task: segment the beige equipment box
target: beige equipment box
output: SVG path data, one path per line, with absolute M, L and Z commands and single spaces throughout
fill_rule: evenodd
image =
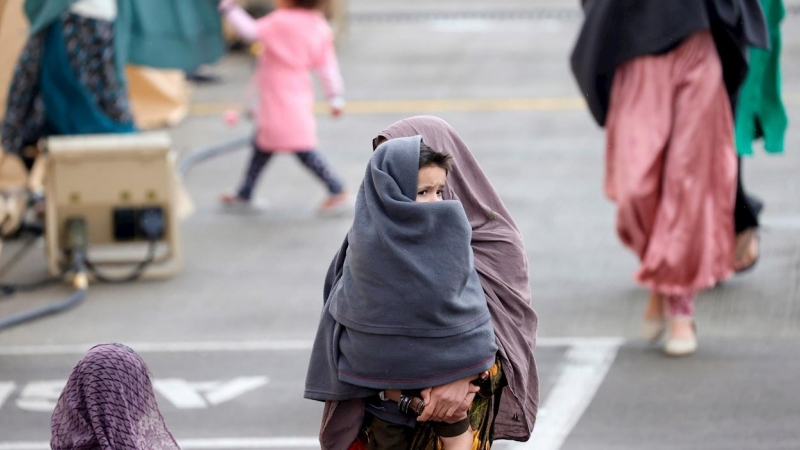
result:
M 106 275 L 120 277 L 141 265 L 152 251 L 152 262 L 142 270 L 141 278 L 163 278 L 174 276 L 181 268 L 182 260 L 177 210 L 179 181 L 176 174 L 176 158 L 169 136 L 161 131 L 148 133 L 51 137 L 46 140 L 44 149 L 47 159 L 47 173 L 45 185 L 46 220 L 46 248 L 49 272 L 54 275 L 60 274 L 68 262 L 66 243 L 66 224 L 70 219 L 81 218 L 85 221 L 88 241 L 87 259 Z M 136 223 L 143 212 L 154 212 L 163 216 L 163 232 L 156 238 L 145 238 Z

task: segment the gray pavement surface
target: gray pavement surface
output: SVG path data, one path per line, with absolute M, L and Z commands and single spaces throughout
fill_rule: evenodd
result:
M 420 113 L 436 114 L 448 120 L 463 136 L 511 211 L 525 236 L 542 347 L 537 352 L 543 383 L 543 408 L 531 448 L 596 449 L 800 449 L 800 400 L 796 383 L 800 376 L 800 178 L 800 132 L 790 127 L 785 156 L 747 159 L 744 183 L 767 203 L 762 234 L 762 258 L 755 270 L 701 295 L 696 306 L 701 350 L 691 358 L 671 360 L 635 339 L 647 294 L 630 280 L 637 262 L 614 237 L 613 207 L 601 194 L 604 137 L 581 104 L 566 61 L 580 22 L 575 20 L 420 19 L 413 21 L 354 21 L 338 46 L 351 112 L 339 121 L 319 116 L 319 134 L 323 150 L 354 191 L 359 185 L 375 133 L 398 119 Z M 325 191 L 292 157 L 277 158 L 263 178 L 256 194 L 271 206 L 257 215 L 226 214 L 217 203 L 218 194 L 236 184 L 246 162 L 246 150 L 196 166 L 186 181 L 198 211 L 182 225 L 186 265 L 180 276 L 168 281 L 91 286 L 87 302 L 71 312 L 0 333 L 0 450 L 33 448 L 49 439 L 47 406 L 84 348 L 97 342 L 130 342 L 149 363 L 155 379 L 171 381 L 157 389 L 166 418 L 180 440 L 199 440 L 185 448 L 314 448 L 320 405 L 300 399 L 308 351 L 321 305 L 322 277 L 353 218 L 318 219 L 314 212 Z M 227 128 L 220 117 L 227 104 L 243 103 L 252 65 L 248 57 L 233 55 L 211 70 L 224 78 L 224 84 L 194 87 L 195 114 L 170 132 L 181 154 L 251 132 L 247 123 Z M 351 12 L 535 10 L 542 8 L 576 8 L 578 1 L 446 1 L 352 0 Z M 791 122 L 800 121 L 800 15 L 793 13 L 785 21 L 784 88 Z M 69 291 L 62 285 L 0 301 L 0 317 L 50 302 Z M 45 273 L 43 251 L 33 251 L 6 280 L 34 278 Z M 262 350 L 209 351 L 203 344 L 249 342 Z M 596 338 L 621 337 L 621 347 L 596 345 Z M 181 352 L 167 349 L 173 343 L 189 343 Z M 301 438 L 283 442 L 266 438 Z

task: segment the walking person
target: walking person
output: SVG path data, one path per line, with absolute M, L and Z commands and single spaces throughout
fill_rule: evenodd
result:
M 215 14 L 216 0 L 199 0 L 190 4 L 179 0 L 148 1 L 142 0 L 26 0 L 24 6 L 30 25 L 30 36 L 20 55 L 9 90 L 6 114 L 0 129 L 0 140 L 4 150 L 32 158 L 22 150 L 35 147 L 39 139 L 53 135 L 69 135 L 135 132 L 136 128 L 130 107 L 125 76 L 125 64 L 130 63 L 154 67 L 183 69 L 216 61 L 224 52 L 219 16 Z M 186 26 L 175 27 L 177 21 Z
M 326 187 L 329 195 L 319 208 L 320 213 L 333 213 L 348 209 L 350 198 L 339 176 L 335 173 L 319 150 L 313 109 L 314 93 L 308 73 L 313 69 L 319 76 L 330 104 L 330 112 L 333 117 L 338 117 L 344 112 L 343 84 L 333 43 L 333 34 L 320 10 L 323 0 L 276 0 L 275 11 L 257 21 L 231 0 L 222 0 L 219 7 L 228 22 L 245 41 L 259 43 L 262 48 L 254 80 L 259 92 L 255 115 L 257 131 L 254 139 L 252 157 L 237 191 L 223 194 L 221 199 L 224 205 L 249 205 L 257 182 L 265 167 L 276 153 L 294 154 Z
M 736 155 L 733 139 L 733 106 L 747 69 L 747 46 L 767 47 L 763 14 L 756 0 L 721 1 L 674 0 L 666 2 L 607 0 L 585 0 L 586 19 L 572 56 L 572 69 L 597 123 L 607 129 L 605 194 L 617 204 L 617 233 L 622 242 L 638 256 L 641 264 L 634 278 L 651 292 L 642 327 L 643 338 L 656 342 L 666 330 L 664 352 L 675 357 L 694 353 L 698 347 L 693 315 L 695 295 L 733 274 L 734 228 L 733 220 L 736 179 Z
M 489 387 L 481 396 L 470 389 L 471 381 L 465 378 L 433 387 L 430 391 L 425 406 L 425 419 L 455 423 L 467 414 L 479 449 L 491 448 L 492 441 L 502 439 L 523 441 L 528 440 L 534 427 L 539 401 L 539 385 L 534 353 L 538 320 L 531 303 L 527 258 L 519 230 L 486 176 L 464 142 L 450 125 L 437 117 L 421 116 L 402 120 L 385 129 L 373 141 L 373 149 L 390 140 L 418 136 L 429 146 L 452 157 L 452 164 L 442 196 L 446 200 L 459 200 L 471 228 L 471 246 L 476 270 L 491 319 L 497 351 L 496 362 L 489 371 Z M 365 413 L 365 399 L 355 395 L 325 402 L 319 440 L 323 449 L 364 449 L 369 445 L 366 438 L 372 425 Z M 407 438 L 415 450 L 437 449 L 438 439 L 433 427 L 421 426 L 413 429 Z M 349 251 L 349 243 L 346 239 L 330 268 L 325 285 L 326 302 L 342 272 L 342 268 Z
M 786 14 L 785 8 L 782 0 L 760 0 L 765 13 L 770 39 L 769 50 L 754 48 L 750 50 L 749 71 L 741 90 L 736 110 L 735 121 L 736 147 L 739 155 L 738 164 L 737 196 L 734 219 L 735 221 L 736 243 L 734 255 L 734 268 L 737 273 L 744 272 L 754 267 L 760 257 L 760 246 L 758 231 L 759 225 L 758 216 L 763 207 L 762 201 L 744 192 L 742 170 L 743 158 L 754 155 L 752 143 L 762 137 L 766 152 L 772 154 L 781 154 L 784 150 L 785 135 L 788 125 L 788 119 L 781 95 L 781 81 L 780 58 L 782 43 L 780 25 Z
M 120 344 L 106 344 L 93 347 L 75 366 L 58 401 L 51 418 L 51 450 L 82 450 L 86 449 L 109 450 L 129 449 L 138 450 L 179 450 L 179 446 L 170 432 L 158 407 L 148 369 L 145 363 L 132 349 Z

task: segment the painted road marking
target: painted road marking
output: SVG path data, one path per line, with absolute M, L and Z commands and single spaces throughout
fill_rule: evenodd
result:
M 275 351 L 292 351 L 311 350 L 314 341 L 308 340 L 265 340 L 261 341 L 209 341 L 187 342 L 156 342 L 124 343 L 139 353 L 182 353 L 205 352 L 252 352 Z M 38 345 L 0 346 L 0 356 L 82 355 L 97 344 L 73 344 L 57 345 Z M 565 338 L 543 338 L 537 339 L 537 347 L 565 347 L 614 344 L 619 342 L 619 338 L 609 337 L 587 338 Z
M 585 100 L 580 97 L 566 97 L 562 98 L 471 99 L 425 99 L 348 101 L 345 112 L 349 115 L 380 114 L 401 114 L 443 112 L 480 112 L 503 111 L 574 111 L 586 109 Z M 190 106 L 190 115 L 195 116 L 207 116 L 220 115 L 231 109 L 241 109 L 242 105 L 238 103 L 199 103 Z M 318 102 L 315 106 L 315 114 L 327 114 L 330 106 L 323 102 Z
M 567 347 L 565 359 L 555 385 L 542 406 L 534 434 L 528 443 L 513 443 L 498 441 L 494 447 L 500 450 L 559 450 L 591 402 L 614 362 L 618 349 L 623 342 L 622 338 L 546 338 L 537 341 L 537 347 Z M 156 380 L 155 384 L 160 384 L 159 392 L 177 406 L 181 404 L 186 408 L 199 408 L 207 402 L 213 405 L 215 401 L 225 401 L 228 396 L 235 397 L 263 385 L 254 378 L 236 378 L 225 387 L 216 382 L 192 383 L 181 381 L 180 386 L 171 379 L 166 385 Z M 228 352 L 311 350 L 311 341 L 221 341 L 223 342 L 142 343 L 129 345 L 137 351 L 156 353 L 217 351 Z M 179 441 L 183 449 L 259 449 L 282 448 L 319 448 L 317 437 L 285 437 L 281 438 L 242 438 L 192 439 Z M 13 346 L 0 347 L 0 355 L 49 355 L 82 354 L 93 345 L 51 345 L 47 346 Z M 0 450 L 46 450 L 50 445 L 42 442 L 0 442 Z M 0 382 L 0 399 L 5 391 L 9 391 L 9 384 Z M 168 385 L 171 398 L 163 393 Z
M 138 353 L 182 353 L 205 352 L 238 352 L 287 351 L 310 350 L 313 344 L 311 340 L 274 340 L 270 341 L 223 341 L 197 342 L 125 343 Z M 75 344 L 73 345 L 39 345 L 5 346 L 0 347 L 0 356 L 23 356 L 84 354 L 97 344 Z
M 534 433 L 528 442 L 520 443 L 499 441 L 492 447 L 501 450 L 559 450 L 591 402 L 613 363 L 622 340 L 617 341 L 574 346 L 567 351 L 557 382 L 543 405 L 538 417 Z
M 268 383 L 268 377 L 240 377 L 223 383 L 219 382 L 195 383 L 180 379 L 154 380 L 154 388 L 175 406 L 180 409 L 201 409 L 221 404 L 232 400 L 246 393 L 264 386 Z
M 0 408 L 1 410 L 6 400 L 8 399 L 15 388 L 15 383 L 11 382 L 0 382 Z
M 419 99 L 397 100 L 355 100 L 347 102 L 346 113 L 350 115 L 383 114 L 400 114 L 458 112 L 495 112 L 499 111 L 512 112 L 547 111 L 577 111 L 587 109 L 585 99 L 579 96 L 573 97 L 552 97 L 465 99 Z M 198 103 L 190 106 L 190 116 L 208 116 L 221 115 L 230 109 L 239 110 L 244 106 L 240 103 L 220 102 L 216 103 Z M 800 106 L 800 95 L 784 95 L 784 101 L 788 107 Z M 330 111 L 328 104 L 324 102 L 317 102 L 314 109 L 316 114 L 326 114 Z
M 29 411 L 51 413 L 55 407 L 58 399 L 67 381 L 54 380 L 56 381 L 34 381 L 27 384 L 22 390 L 16 404 L 18 408 Z
M 254 376 L 252 377 L 240 377 L 227 381 L 190 382 L 182 379 L 157 379 L 153 381 L 154 389 L 159 393 L 170 403 L 178 409 L 203 409 L 229 402 L 245 394 L 267 385 L 269 381 L 266 376 Z M 51 413 L 55 407 L 58 399 L 66 383 L 64 380 L 31 381 L 23 387 L 15 403 L 18 408 L 27 411 Z M 14 382 L 0 382 L 0 411 L 16 387 Z

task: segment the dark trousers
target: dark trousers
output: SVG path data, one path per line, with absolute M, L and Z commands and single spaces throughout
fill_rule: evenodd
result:
M 735 232 L 738 234 L 752 228 L 756 228 L 760 225 L 758 218 L 763 208 L 762 201 L 746 193 L 743 186 L 742 175 L 742 166 L 743 162 L 742 158 L 738 158 L 737 188 L 734 215 Z
M 319 151 L 315 150 L 301 151 L 294 153 L 299 160 L 305 166 L 319 179 L 325 184 L 330 194 L 334 195 L 342 192 L 344 188 L 343 184 Z M 274 154 L 272 151 L 260 149 L 254 144 L 252 156 L 237 194 L 242 200 L 250 200 L 254 189 L 259 178 L 264 169 Z

